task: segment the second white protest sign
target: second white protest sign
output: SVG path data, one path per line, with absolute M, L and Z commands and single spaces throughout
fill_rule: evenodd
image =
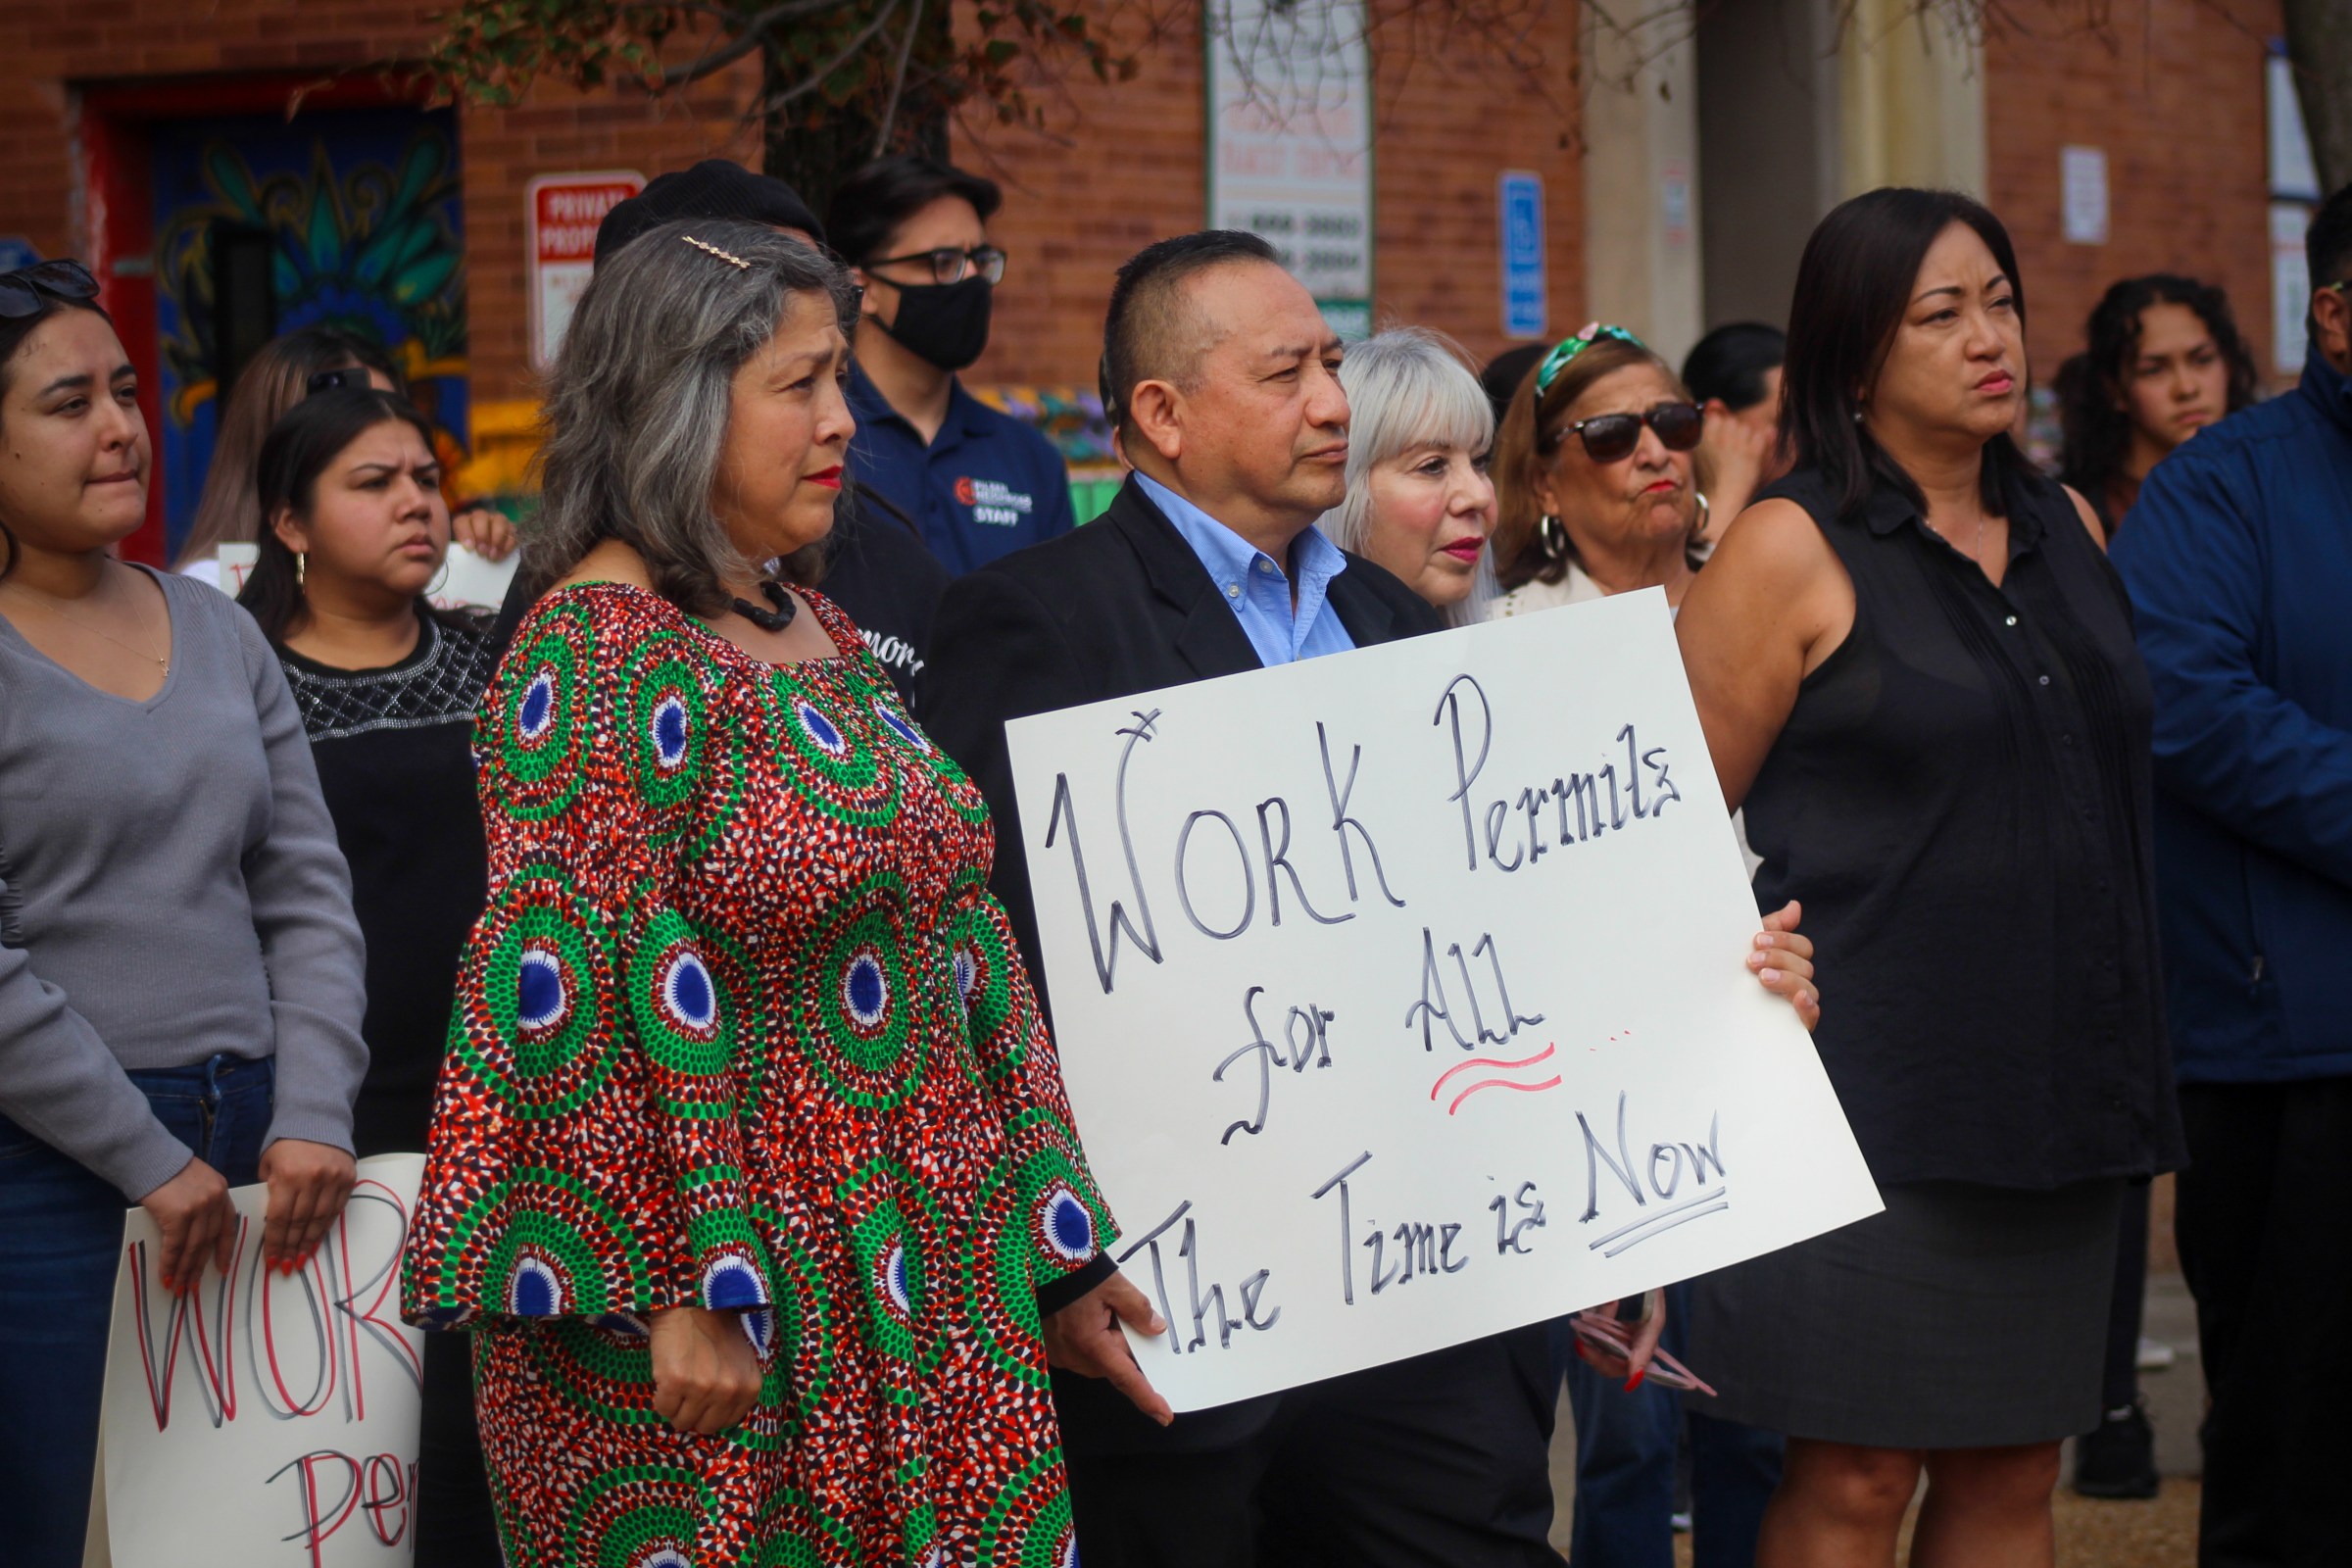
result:
M 1123 1230 L 1113 1253 L 1170 1320 L 1167 1335 L 1136 1347 L 1146 1371 L 1179 1410 L 1200 1408 L 1455 1344 L 1726 1265 L 1877 1212 L 1878 1195 L 1808 1038 L 1785 1004 L 1763 993 L 1741 961 L 1759 922 L 1659 594 L 1654 591 L 1014 721 L 1007 733 L 1060 1057 L 1089 1158 Z
M 421 1154 L 389 1154 L 361 1161 L 352 1198 L 304 1266 L 284 1276 L 269 1267 L 261 1248 L 269 1194 L 265 1184 L 231 1190 L 238 1220 L 227 1271 L 210 1265 L 193 1288 L 175 1296 L 157 1277 L 161 1230 L 142 1208 L 128 1211 L 117 1279 L 85 1568 L 204 1568 L 228 1563 L 295 1568 L 402 1568 L 414 1561 L 422 1369 L 420 1335 L 400 1321 L 399 1263 L 422 1172 Z

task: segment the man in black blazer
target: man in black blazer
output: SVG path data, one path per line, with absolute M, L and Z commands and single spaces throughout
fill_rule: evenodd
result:
M 1311 526 L 1343 498 L 1348 404 L 1335 373 L 1342 349 L 1307 294 L 1253 235 L 1217 231 L 1159 242 L 1122 267 L 1105 324 L 1105 405 L 1136 471 L 1102 519 L 959 578 L 941 603 L 920 700 L 923 725 L 980 785 L 998 823 L 993 888 L 1008 909 L 1033 975 L 1044 980 L 1004 737 L 1006 719 L 1434 631 L 1436 612 L 1380 566 L 1338 551 Z M 1148 1333 L 1161 1325 L 1106 1255 L 1041 1297 L 1082 1559 L 1090 1568 L 1228 1568 L 1325 1563 L 1509 1568 L 1559 1562 L 1545 1543 L 1553 1512 L 1546 1461 L 1556 1388 L 1542 1325 L 1271 1396 L 1167 1419 L 1115 1327 L 1121 1317 Z

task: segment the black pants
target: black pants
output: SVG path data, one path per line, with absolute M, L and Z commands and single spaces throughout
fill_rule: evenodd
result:
M 469 1332 L 433 1332 L 425 1334 L 414 1560 L 421 1568 L 501 1568 L 502 1558 L 486 1468 L 474 1412 Z M 354 1142 L 361 1158 L 379 1153 L 422 1152 L 430 1116 L 431 1091 L 427 1088 L 402 1093 L 363 1093 L 355 1106 Z
M 2199 1558 L 2201 1568 L 2339 1568 L 2352 1561 L 2352 1513 L 2341 1493 L 2352 1466 L 2352 1078 L 2275 1085 L 2193 1085 L 2179 1092 L 2191 1164 L 2179 1178 L 2177 1232 L 2185 1276 L 2198 1309 L 2200 1347 L 2212 1401 L 2204 1427 L 2205 1474 Z
M 2131 1405 L 2138 1396 L 2137 1348 L 2141 1335 L 2148 1262 L 2151 1188 L 2148 1182 L 2134 1181 L 2125 1186 L 2102 1386 L 2102 1415 Z
M 1554 1511 L 1547 1470 L 1554 1408 L 1545 1330 L 1538 1326 L 1286 1392 L 1242 1433 L 1203 1444 L 1179 1429 L 1164 1443 L 1148 1443 L 1129 1430 L 1103 1447 L 1088 1441 L 1089 1421 L 1064 1434 L 1080 1558 L 1090 1568 L 1556 1568 L 1561 1560 L 1546 1543 Z

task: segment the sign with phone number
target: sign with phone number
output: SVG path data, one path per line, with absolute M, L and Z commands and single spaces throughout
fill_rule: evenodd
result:
M 1284 266 L 1309 289 L 1336 329 L 1349 339 L 1368 335 L 1371 323 L 1373 181 L 1370 80 L 1361 0 L 1232 0 L 1210 10 L 1207 32 L 1213 112 L 1208 120 L 1207 179 L 1211 224 L 1257 233 L 1275 246 Z

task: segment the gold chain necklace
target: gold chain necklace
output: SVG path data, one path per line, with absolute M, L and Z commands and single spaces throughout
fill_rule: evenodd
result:
M 169 676 L 170 664 L 168 656 L 158 656 L 151 647 L 140 648 L 112 635 L 101 627 L 64 610 L 63 605 L 50 596 L 12 583 L 5 586 L 29 597 L 38 607 L 64 620 L 156 663 L 163 674 Z

